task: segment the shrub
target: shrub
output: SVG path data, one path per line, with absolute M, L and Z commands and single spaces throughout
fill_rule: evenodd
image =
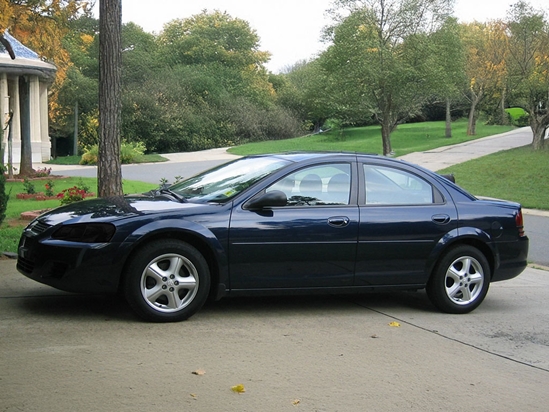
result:
M 28 178 L 25 178 L 24 181 L 23 185 L 24 187 L 25 193 L 30 194 L 34 194 L 36 193 L 35 186 Z
M 529 125 L 529 115 L 526 111 L 521 108 L 512 108 L 508 109 L 505 110 L 508 114 L 513 125 L 519 127 L 524 127 Z
M 57 197 L 61 202 L 61 205 L 64 205 L 80 201 L 87 197 L 91 195 L 85 188 L 82 188 L 77 185 L 66 189 L 65 189 L 58 194 Z
M 130 142 L 128 143 L 122 143 L 121 148 L 121 163 L 126 164 L 135 162 L 139 157 L 143 155 L 146 149 L 144 143 L 140 142 Z
M 54 184 L 52 180 L 48 180 L 48 182 L 44 185 L 45 187 L 45 195 L 49 197 L 54 196 L 54 194 L 53 190 Z
M 82 165 L 96 165 L 98 161 L 98 145 L 93 145 L 84 149 L 85 151 L 79 163 Z
M 53 169 L 44 167 L 45 168 L 37 169 L 35 172 L 35 177 L 46 177 L 50 175 L 52 170 Z
M 121 144 L 120 152 L 121 163 L 126 164 L 135 162 L 139 157 L 143 155 L 146 149 L 144 143 L 140 142 L 133 142 L 127 143 L 125 142 Z M 96 165 L 98 161 L 98 145 L 95 145 L 85 148 L 85 151 L 80 161 L 80 165 Z

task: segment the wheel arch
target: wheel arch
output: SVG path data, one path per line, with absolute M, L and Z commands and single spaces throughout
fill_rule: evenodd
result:
M 433 274 L 434 270 L 438 262 L 444 257 L 448 250 L 449 250 L 460 245 L 467 245 L 475 248 L 481 252 L 485 257 L 490 267 L 490 278 L 492 278 L 498 265 L 498 256 L 497 252 L 493 247 L 491 237 L 486 233 L 474 228 L 469 228 L 470 230 L 459 229 L 459 235 L 457 230 L 442 238 L 428 261 L 428 264 L 426 272 L 429 279 Z
M 202 231 L 197 231 L 196 227 L 182 227 L 178 221 L 180 227 L 175 227 L 169 224 L 151 231 L 147 232 L 145 227 L 140 228 L 139 232 L 134 233 L 126 240 L 131 243 L 131 249 L 125 258 L 119 282 L 119 290 L 123 284 L 123 276 L 134 255 L 135 255 L 146 245 L 158 240 L 173 239 L 185 242 L 197 249 L 204 257 L 208 265 L 210 273 L 210 289 L 209 296 L 217 299 L 222 297 L 226 285 L 228 281 L 227 260 L 225 250 L 219 241 L 212 232 L 202 227 Z

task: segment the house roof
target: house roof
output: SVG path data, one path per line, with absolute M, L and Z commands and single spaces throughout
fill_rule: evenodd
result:
M 9 43 L 15 56 L 15 60 L 11 58 L 10 54 L 4 45 L 0 42 L 0 72 L 5 72 L 9 74 L 21 75 L 28 74 L 34 74 L 44 78 L 53 78 L 57 69 L 54 65 L 42 60 L 38 54 L 24 45 L 16 39 L 6 30 L 3 35 L 4 39 Z

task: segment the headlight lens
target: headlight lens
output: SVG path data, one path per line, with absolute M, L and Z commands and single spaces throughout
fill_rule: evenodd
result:
M 112 224 L 102 223 L 96 223 L 92 224 L 75 224 L 62 226 L 52 234 L 52 239 L 86 243 L 102 243 L 109 242 L 116 230 Z

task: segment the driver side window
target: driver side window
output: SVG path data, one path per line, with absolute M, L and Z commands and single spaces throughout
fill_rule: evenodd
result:
M 266 191 L 278 190 L 284 192 L 288 200 L 287 206 L 319 206 L 348 205 L 350 197 L 350 164 L 343 163 L 341 164 L 328 164 L 315 166 L 302 169 L 283 178 L 269 187 Z

